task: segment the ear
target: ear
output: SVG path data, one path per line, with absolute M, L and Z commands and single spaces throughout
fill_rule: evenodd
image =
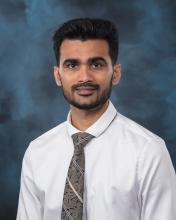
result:
M 59 67 L 58 66 L 54 66 L 54 75 L 55 81 L 58 86 L 62 86 L 62 83 L 60 77 Z
M 113 71 L 112 84 L 114 85 L 118 84 L 119 80 L 120 82 L 121 74 L 121 64 L 115 64 L 113 67 Z

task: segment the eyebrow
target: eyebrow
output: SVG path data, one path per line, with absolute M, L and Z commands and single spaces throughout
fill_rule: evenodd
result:
M 92 57 L 88 59 L 88 63 L 96 62 L 97 61 L 101 61 L 105 63 L 107 63 L 107 61 L 102 57 Z M 80 63 L 80 59 L 75 58 L 72 58 L 64 60 L 63 65 L 65 65 L 69 63 Z
M 65 61 L 64 59 L 63 65 L 65 65 L 69 63 L 79 63 L 79 59 L 66 59 Z
M 93 62 L 100 61 L 104 61 L 102 62 L 107 63 L 107 61 L 102 57 L 91 57 L 93 58 L 89 58 L 88 61 L 88 62 L 92 63 Z

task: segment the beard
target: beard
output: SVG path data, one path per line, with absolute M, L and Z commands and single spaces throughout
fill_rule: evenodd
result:
M 62 89 L 63 95 L 70 105 L 71 105 L 79 109 L 86 110 L 94 110 L 102 107 L 110 97 L 112 88 L 112 77 L 109 84 L 104 90 L 102 90 L 101 92 L 100 87 L 98 84 L 94 84 L 90 82 L 86 82 L 78 84 L 72 86 L 71 90 L 71 94 L 67 91 L 65 90 L 63 86 L 62 85 Z M 83 87 L 91 87 L 96 90 L 96 98 L 88 103 L 82 103 L 77 99 L 75 98 L 74 93 L 78 88 Z

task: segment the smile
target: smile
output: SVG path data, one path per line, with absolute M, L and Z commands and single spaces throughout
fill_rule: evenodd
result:
M 77 87 L 76 90 L 78 95 L 84 96 L 88 96 L 92 95 L 95 91 L 96 89 L 92 87 Z

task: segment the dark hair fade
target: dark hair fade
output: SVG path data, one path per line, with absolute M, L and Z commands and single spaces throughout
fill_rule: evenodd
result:
M 113 64 L 115 64 L 118 56 L 118 33 L 117 29 L 113 23 L 111 21 L 102 19 L 88 18 L 80 18 L 76 19 L 70 20 L 66 22 L 60 27 L 56 31 L 53 37 L 54 46 L 54 50 L 56 58 L 57 63 L 59 64 L 60 58 L 60 47 L 62 43 L 65 39 L 74 40 L 78 39 L 84 41 L 92 39 L 102 39 L 107 41 L 109 46 L 109 53 Z

